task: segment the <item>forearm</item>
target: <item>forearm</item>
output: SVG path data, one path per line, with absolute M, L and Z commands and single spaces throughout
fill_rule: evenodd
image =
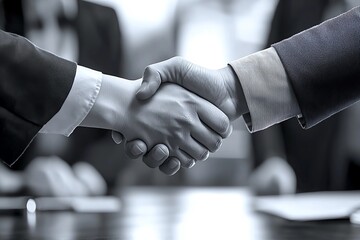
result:
M 41 126 L 47 122 L 61 107 L 71 88 L 75 76 L 76 68 L 76 64 L 72 62 L 60 58 L 48 52 L 39 49 L 26 39 L 19 36 L 0 31 L 0 67 L 2 80 L 0 83 L 0 96 L 3 107 L 28 121 Z
M 309 128 L 330 116 L 354 103 L 360 99 L 360 85 L 358 80 L 360 75 L 360 63 L 359 59 L 360 53 L 359 43 L 360 35 L 360 6 L 336 18 L 332 19 L 283 41 L 273 45 L 273 47 L 238 60 L 231 63 L 241 83 L 249 109 L 249 114 L 245 114 L 244 118 L 250 131 L 257 131 L 296 116 L 299 118 L 301 125 L 305 128 Z
M 40 133 L 44 133 L 59 134 L 63 135 L 68 136 L 72 133 L 75 128 L 78 127 L 87 115 L 93 106 L 98 96 L 102 83 L 103 73 L 96 71 L 78 65 L 73 85 L 67 97 L 60 110 L 41 128 Z
M 1 138 L 0 153 L 0 158 L 5 162 L 10 165 L 14 163 L 26 148 L 41 128 L 61 107 L 71 88 L 74 79 L 76 64 L 57 57 L 45 51 L 39 49 L 24 38 L 0 31 L 0 70 L 2 79 L 0 82 L 0 113 L 1 129 L 0 134 Z
M 109 77 L 103 74 L 102 84 L 97 97 L 91 109 L 83 120 L 79 125 L 81 127 L 86 127 L 106 129 L 111 129 L 111 127 L 114 123 L 115 118 L 116 114 L 113 104 L 109 103 L 110 99 L 109 90 L 111 93 L 110 81 Z
M 122 128 L 123 120 L 127 114 L 126 110 L 131 101 L 134 97 L 136 92 L 140 85 L 140 81 L 133 81 L 119 78 L 104 74 L 102 80 L 101 88 L 93 106 L 87 115 L 84 119 L 79 126 L 105 129 L 114 130 L 119 130 Z
M 300 33 L 292 37 L 274 45 L 275 48 L 286 70 L 288 77 L 297 99 L 302 113 L 302 118 L 300 118 L 303 127 L 308 128 L 354 103 L 360 99 L 360 85 L 359 83 L 360 71 L 360 6 L 350 11 L 315 27 Z

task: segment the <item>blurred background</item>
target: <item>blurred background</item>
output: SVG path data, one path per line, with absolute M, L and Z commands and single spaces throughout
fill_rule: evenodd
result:
M 348 0 L 168 0 L 0 0 L 0 28 L 27 37 L 38 46 L 65 58 L 75 61 L 84 66 L 127 79 L 139 79 L 146 66 L 176 56 L 182 56 L 200 65 L 215 69 L 223 67 L 229 62 L 265 48 L 281 40 L 356 6 L 360 1 Z M 357 105 L 305 132 L 294 119 L 270 128 L 263 132 L 250 135 L 242 119 L 235 121 L 233 134 L 226 140 L 218 152 L 211 154 L 207 162 L 200 162 L 188 171 L 183 169 L 174 176 L 165 176 L 156 169 L 149 169 L 140 159 L 131 160 L 126 157 L 122 146 L 114 144 L 108 131 L 78 128 L 69 138 L 49 135 L 39 135 L 24 156 L 15 164 L 14 169 L 9 169 L 4 165 L 0 165 L 0 190 L 5 196 L 24 192 L 42 196 L 104 195 L 115 187 L 128 186 L 249 186 L 254 193 L 261 195 L 328 190 L 358 189 L 360 183 L 358 171 L 360 164 L 360 113 Z

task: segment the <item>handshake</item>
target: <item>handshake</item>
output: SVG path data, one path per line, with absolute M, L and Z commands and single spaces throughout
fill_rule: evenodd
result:
M 222 144 L 222 140 L 230 135 L 232 131 L 231 121 L 237 118 L 248 111 L 243 92 L 239 81 L 231 66 L 216 70 L 211 70 L 194 64 L 180 57 L 176 57 L 166 61 L 151 65 L 146 68 L 142 79 L 133 81 L 121 79 L 104 74 L 100 92 L 93 107 L 80 126 L 105 128 L 113 130 L 112 137 L 117 144 L 126 139 L 125 150 L 130 157 L 135 158 L 143 156 L 144 163 L 152 168 L 158 168 L 167 175 L 174 175 L 181 167 L 190 168 L 198 161 L 205 161 L 211 152 L 217 151 Z

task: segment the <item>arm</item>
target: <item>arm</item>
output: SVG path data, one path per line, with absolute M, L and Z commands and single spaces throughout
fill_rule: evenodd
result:
M 302 115 L 299 119 L 303 127 L 308 128 L 351 105 L 360 99 L 360 86 L 359 82 L 360 72 L 360 6 L 348 12 L 276 44 L 274 46 L 283 64 L 301 110 Z
M 309 127 L 356 102 L 360 99 L 360 86 L 357 82 L 360 76 L 360 50 L 359 46 L 360 32 L 360 6 L 346 13 L 274 45 L 270 48 L 235 61 L 230 64 L 236 72 L 236 78 L 227 75 L 225 78 L 218 74 L 221 70 L 212 71 L 195 65 L 184 60 L 170 60 L 150 66 L 144 73 L 144 81 L 138 93 L 138 99 L 147 99 L 153 95 L 162 82 L 171 82 L 179 84 L 212 102 L 221 109 L 232 119 L 243 113 L 250 131 L 258 131 L 293 117 L 298 116 L 304 127 Z M 242 101 L 247 107 L 234 108 L 235 104 L 239 106 Z M 226 88 L 222 87 L 223 83 L 227 86 L 233 86 Z M 236 87 L 240 82 L 242 87 Z
M 38 48 L 24 38 L 19 36 L 0 31 L 0 70 L 1 74 L 0 91 L 0 134 L 1 138 L 0 151 L 0 159 L 9 165 L 13 164 L 21 155 L 39 131 L 43 133 L 52 133 L 69 135 L 85 117 L 95 101 L 101 85 L 102 74 L 82 67 L 77 67 L 75 63 L 65 60 Z M 126 149 L 133 149 L 134 144 L 139 150 L 136 156 L 141 156 L 146 150 L 146 145 L 140 140 L 128 142 Z M 150 153 L 156 152 L 157 146 L 150 151 Z
M 1 127 L 0 134 L 1 138 L 0 151 L 0 158 L 9 165 L 13 164 L 42 127 L 61 107 L 71 88 L 74 78 L 76 70 L 76 64 L 57 57 L 47 52 L 40 50 L 24 38 L 0 31 L 0 70 L 2 79 L 0 82 L 0 115 Z
M 220 109 L 232 120 L 233 120 L 243 115 L 249 131 L 253 132 L 265 129 L 270 126 L 295 116 L 300 112 L 294 95 L 288 83 L 286 73 L 274 48 L 270 48 L 232 62 L 225 68 L 216 70 L 208 69 L 194 64 L 182 58 L 178 57 L 159 63 L 151 65 L 145 70 L 142 85 L 136 96 L 140 99 L 147 99 L 153 95 L 162 82 L 169 82 L 176 83 L 195 93 L 216 105 Z
M 229 136 L 231 130 L 229 121 L 226 115 L 210 103 L 191 93 L 178 86 L 172 85 L 167 85 L 160 88 L 158 94 L 147 101 L 140 101 L 135 98 L 135 94 L 140 85 L 140 80 L 134 81 L 125 80 L 110 76 L 104 74 L 102 86 L 100 90 L 99 95 L 94 105 L 80 126 L 112 129 L 122 133 L 127 140 L 142 139 L 151 148 L 160 142 L 168 145 L 170 156 L 179 159 L 183 167 L 192 167 L 196 160 L 203 160 L 207 158 L 208 152 L 217 150 L 221 143 L 223 137 Z M 157 166 L 163 163 L 156 163 Z
M 238 78 L 232 68 L 228 66 L 222 69 L 214 70 L 208 69 L 194 64 L 180 57 L 176 57 L 166 61 L 151 65 L 146 68 L 144 73 L 142 85 L 137 93 L 137 97 L 141 100 L 149 99 L 155 93 L 162 83 L 170 82 L 178 84 L 211 102 L 218 107 L 232 120 L 237 118 L 249 111 L 247 106 L 242 88 Z
M 232 120 L 244 114 L 244 118 L 250 131 L 258 131 L 278 122 L 282 119 L 286 119 L 296 115 L 298 109 L 296 101 L 286 81 L 286 75 L 279 58 L 272 47 L 266 50 L 246 57 L 233 62 L 223 69 L 213 70 L 196 65 L 182 58 L 178 57 L 159 63 L 151 65 L 145 70 L 142 85 L 137 94 L 138 99 L 147 99 L 152 96 L 163 82 L 172 82 L 181 85 L 211 102 L 221 109 Z M 155 157 L 151 154 L 147 154 L 143 159 L 147 162 L 155 162 L 159 156 Z
M 244 118 L 250 131 L 258 131 L 293 117 L 297 116 L 304 127 L 310 127 L 324 119 L 358 101 L 360 97 L 360 85 L 357 84 L 360 68 L 359 64 L 360 48 L 359 49 L 360 30 L 359 26 L 360 20 L 360 6 L 338 17 L 281 42 L 266 50 L 235 61 L 231 64 L 236 73 L 237 77 L 228 75 L 224 78 L 216 71 L 205 69 L 179 58 L 170 60 L 150 66 L 145 70 L 143 83 L 138 93 L 138 99 L 147 99 L 153 95 L 162 82 L 173 82 L 181 85 L 213 103 L 225 112 L 232 119 L 244 113 Z M 233 87 L 224 89 L 224 85 Z M 153 161 L 150 157 L 149 161 Z

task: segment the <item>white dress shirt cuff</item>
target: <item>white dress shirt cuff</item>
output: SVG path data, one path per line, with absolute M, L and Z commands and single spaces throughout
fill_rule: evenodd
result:
M 243 116 L 247 126 L 250 132 L 255 132 L 261 130 L 288 119 L 296 116 L 301 113 L 296 98 L 290 85 L 284 68 L 274 48 L 272 47 L 232 62 L 229 64 L 232 66 L 238 77 L 242 86 L 249 110 L 249 113 Z
M 46 133 L 61 134 L 67 136 L 69 136 L 74 130 L 85 118 L 91 109 L 95 102 L 101 87 L 102 79 L 102 73 L 97 71 L 92 70 L 81 66 L 77 66 L 76 74 L 73 85 L 63 105 L 59 111 L 45 124 L 39 132 L 42 133 Z

